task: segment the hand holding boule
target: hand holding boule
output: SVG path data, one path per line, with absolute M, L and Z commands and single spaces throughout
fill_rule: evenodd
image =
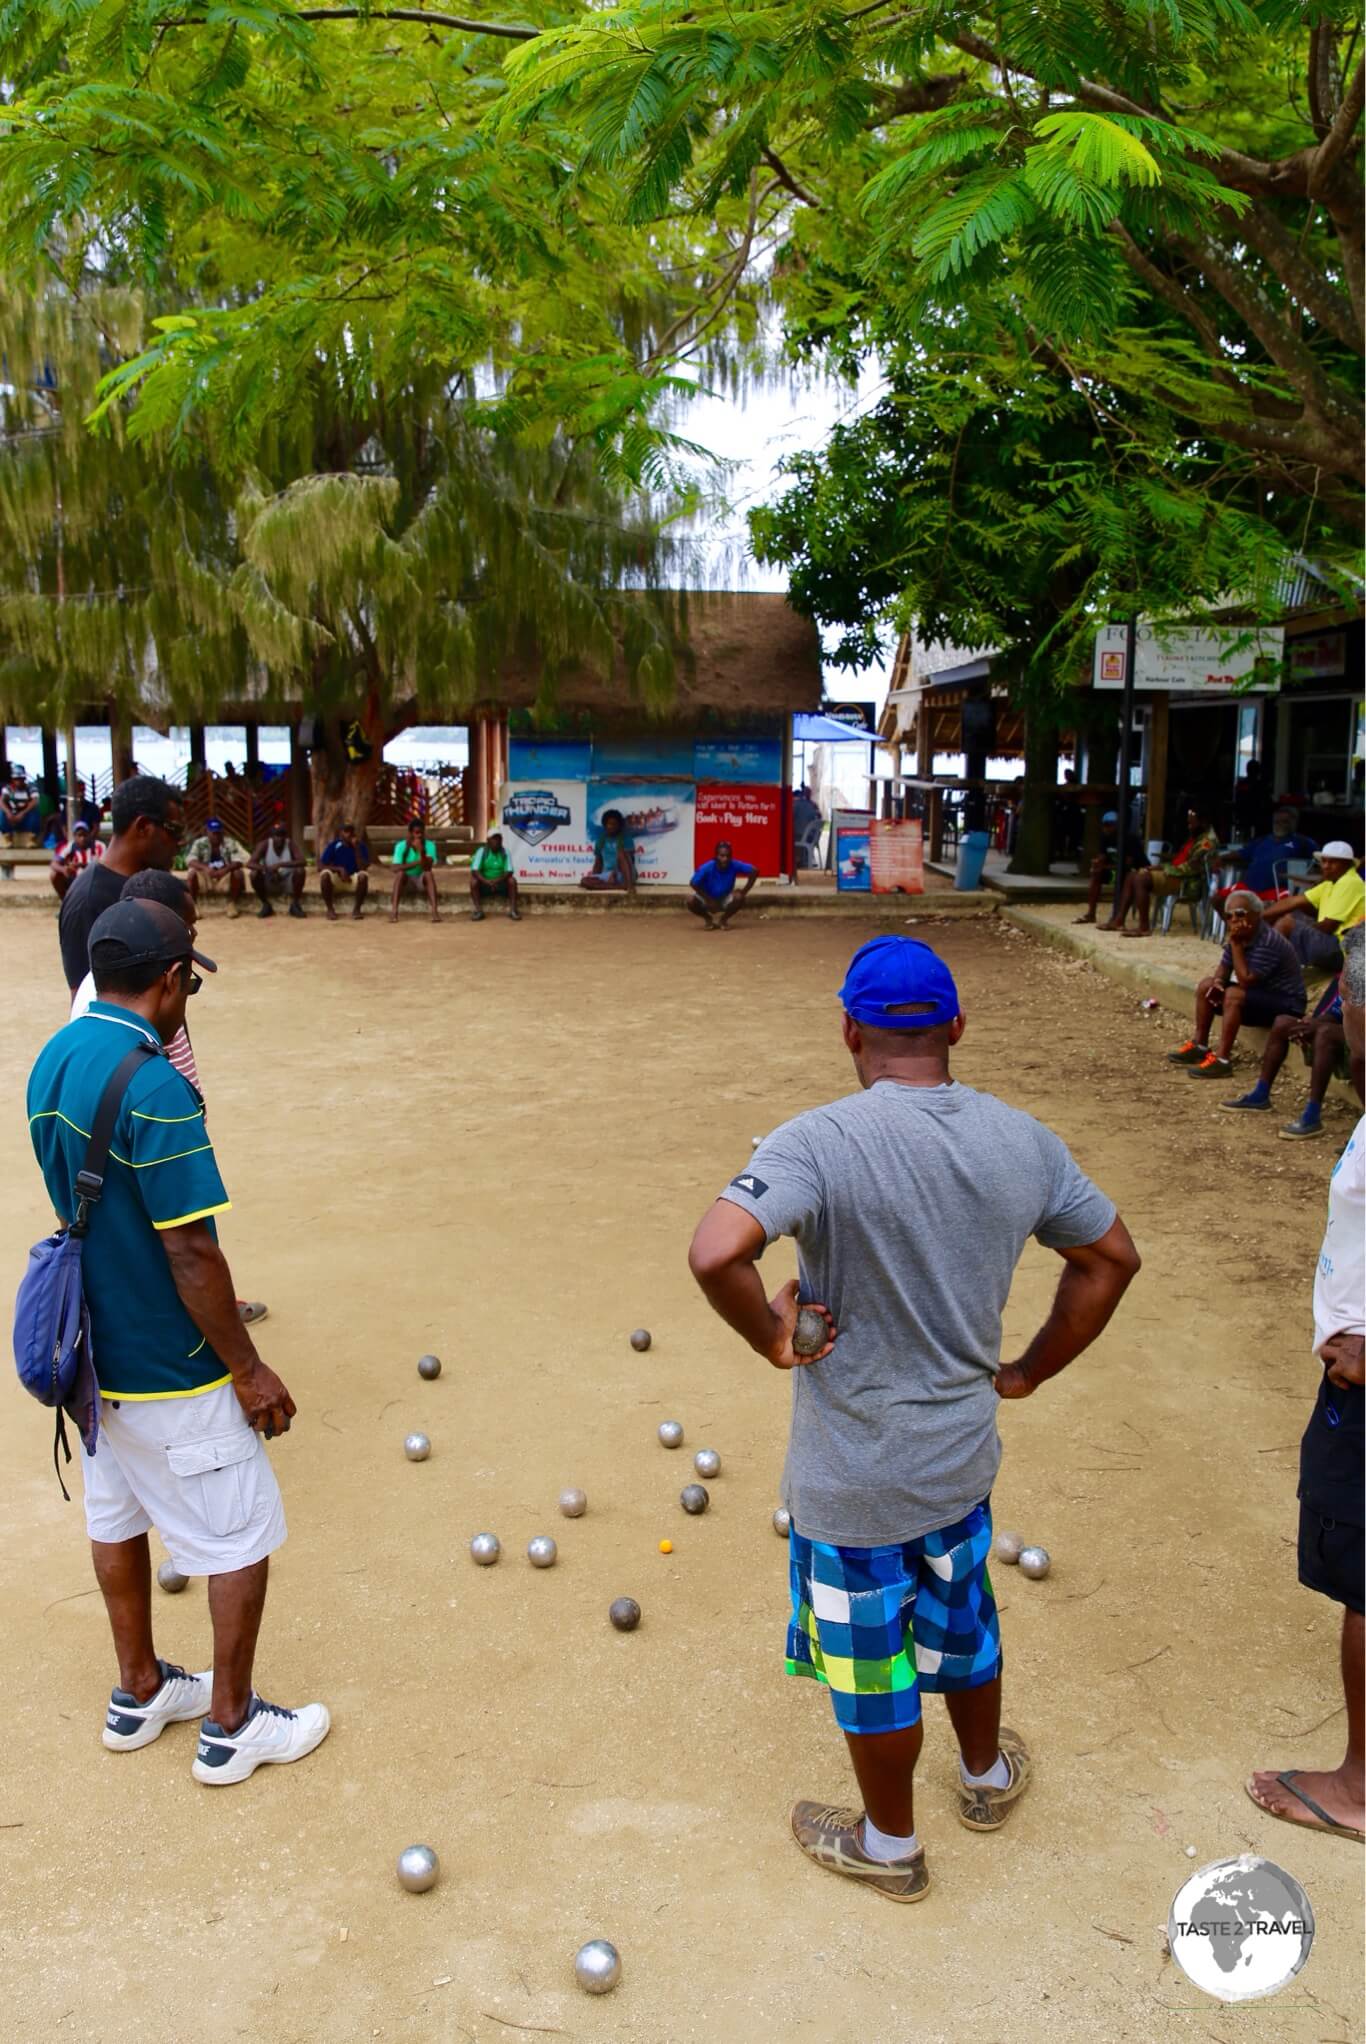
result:
M 794 1279 L 782 1288 L 769 1302 L 775 1325 L 775 1340 L 765 1352 L 774 1368 L 791 1369 L 819 1360 L 829 1353 L 836 1337 L 832 1320 L 826 1308 L 817 1302 L 798 1303 L 799 1282 Z M 809 1342 L 821 1334 L 821 1323 L 824 1329 L 823 1337 L 815 1346 L 797 1345 L 804 1332 Z

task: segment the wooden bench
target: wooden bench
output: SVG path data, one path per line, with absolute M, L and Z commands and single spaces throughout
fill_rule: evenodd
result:
M 52 864 L 53 854 L 52 849 L 21 847 L 11 849 L 7 843 L 0 842 L 0 877 L 7 881 L 13 880 L 16 868 L 20 866 L 28 868 L 36 867 L 47 868 Z

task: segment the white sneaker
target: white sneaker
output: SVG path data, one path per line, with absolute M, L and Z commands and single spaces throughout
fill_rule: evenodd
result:
M 316 1702 L 293 1710 L 269 1703 L 253 1693 L 245 1721 L 237 1731 L 229 1734 L 211 1719 L 204 1719 L 191 1772 L 196 1780 L 207 1785 L 227 1785 L 247 1779 L 261 1763 L 291 1763 L 314 1751 L 330 1731 L 330 1715 L 325 1705 Z
M 134 1750 L 155 1742 L 167 1724 L 203 1717 L 211 1703 L 212 1671 L 190 1674 L 179 1666 L 157 1661 L 163 1678 L 161 1686 L 146 1703 L 139 1703 L 131 1693 L 116 1687 L 111 1693 L 102 1736 L 105 1747 L 113 1751 Z

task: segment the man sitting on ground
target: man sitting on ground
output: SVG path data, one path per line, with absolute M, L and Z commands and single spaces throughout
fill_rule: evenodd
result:
M 88 823 L 78 819 L 75 823 L 69 840 L 57 846 L 50 871 L 51 881 L 59 900 L 63 898 L 77 875 L 89 864 L 102 856 L 103 848 L 98 838 L 93 836 Z
M 728 841 L 718 841 L 712 858 L 699 867 L 692 877 L 691 884 L 693 891 L 687 906 L 690 913 L 702 917 L 707 929 L 726 929 L 757 882 L 757 870 L 753 865 L 735 859 L 732 846 Z M 744 880 L 743 888 L 736 894 L 736 879 Z
M 1338 933 L 1366 920 L 1366 884 L 1357 868 L 1353 847 L 1343 839 L 1327 843 L 1315 859 L 1324 879 L 1300 892 L 1277 898 L 1265 908 L 1265 921 L 1288 938 L 1305 968 L 1339 974 L 1343 963 Z
M 355 824 L 348 822 L 340 826 L 339 834 L 328 843 L 319 862 L 319 884 L 328 920 L 337 920 L 335 901 L 337 888 L 355 889 L 351 919 L 360 919 L 368 891 L 370 852 L 368 845 L 358 834 Z
M 235 919 L 240 913 L 240 906 L 245 887 L 245 872 L 251 856 L 240 843 L 225 832 L 222 822 L 216 816 L 206 820 L 205 833 L 195 839 L 189 849 L 187 865 L 190 894 L 197 908 L 203 889 L 214 895 L 226 887 L 229 899 L 229 915 Z
M 1200 981 L 1197 991 L 1195 1034 L 1167 1057 L 1169 1063 L 1187 1067 L 1196 1079 L 1224 1079 L 1232 1072 L 1232 1049 L 1242 1024 L 1271 1028 L 1282 1015 L 1304 1016 L 1307 996 L 1299 960 L 1285 937 L 1263 926 L 1263 906 L 1258 896 L 1246 890 L 1233 890 L 1224 906 L 1229 938 L 1215 974 Z M 1216 1013 L 1223 1018 L 1218 1050 L 1210 1049 L 1209 1029 Z
M 1244 868 L 1240 884 L 1266 901 L 1273 900 L 1282 889 L 1285 877 L 1283 870 L 1290 861 L 1309 861 L 1318 850 L 1317 841 L 1298 831 L 1298 811 L 1287 805 L 1279 805 L 1273 813 L 1271 833 L 1255 839 L 1243 848 L 1230 848 L 1226 857 Z
M 253 888 L 262 903 L 257 915 L 263 919 L 274 915 L 273 901 L 290 892 L 289 915 L 301 919 L 305 914 L 301 901 L 306 877 L 306 862 L 302 852 L 292 839 L 282 822 L 277 821 L 268 837 L 261 841 L 252 856 L 249 869 Z
M 472 857 L 470 873 L 470 892 L 472 904 L 472 921 L 484 920 L 485 911 L 482 905 L 485 900 L 500 897 L 506 901 L 508 919 L 520 920 L 518 901 L 518 883 L 511 869 L 511 859 L 505 848 L 502 833 L 497 830 L 490 833 L 485 843 L 477 847 Z
M 36 843 L 41 833 L 41 805 L 37 788 L 29 782 L 25 768 L 17 763 L 12 769 L 10 781 L 0 791 L 0 833 L 10 838 L 12 843 L 23 834 Z
M 1334 980 L 1312 1017 L 1281 1016 L 1270 1031 L 1257 1083 L 1244 1095 L 1220 1104 L 1227 1111 L 1252 1112 L 1269 1111 L 1271 1090 L 1292 1043 L 1302 1045 L 1312 1064 L 1307 1100 L 1299 1116 L 1277 1131 L 1284 1139 L 1311 1139 L 1323 1135 L 1322 1106 L 1332 1077 L 1342 1057 L 1346 1040 L 1338 980 Z M 1354 1083 L 1360 1081 L 1360 1073 L 1353 1073 Z
M 1186 814 L 1187 837 L 1171 859 L 1158 865 L 1141 864 L 1127 872 L 1121 895 L 1104 930 L 1121 930 L 1126 937 L 1144 938 L 1151 934 L 1150 914 L 1153 901 L 1179 894 L 1184 886 L 1204 879 L 1211 855 L 1217 850 L 1217 835 L 1210 826 L 1208 817 L 1192 807 Z M 1131 906 L 1137 910 L 1137 926 L 1131 930 L 1124 927 Z
M 1102 891 L 1116 878 L 1119 820 L 1117 811 L 1107 811 L 1101 818 L 1101 849 L 1090 865 L 1086 913 L 1074 919 L 1079 924 L 1095 924 Z M 1130 834 L 1126 847 L 1126 875 L 1144 863 L 1144 851 L 1137 838 Z
M 405 893 L 419 887 L 428 904 L 430 921 L 435 923 L 440 921 L 435 871 L 437 858 L 435 843 L 425 838 L 423 823 L 419 817 L 407 823 L 405 839 L 395 847 L 391 862 L 395 869 L 389 919 L 397 923 L 400 903 Z
M 590 872 L 581 878 L 579 885 L 589 890 L 620 889 L 631 895 L 635 892 L 636 879 L 634 846 L 621 811 L 613 808 L 604 812 L 601 821 L 601 830 L 595 844 L 594 864 Z

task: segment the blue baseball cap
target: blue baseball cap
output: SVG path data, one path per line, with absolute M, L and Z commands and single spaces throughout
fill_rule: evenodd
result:
M 952 975 L 937 954 L 924 942 L 886 934 L 863 944 L 851 960 L 838 997 L 845 1011 L 857 1022 L 874 1029 L 926 1029 L 955 1020 L 960 1012 L 959 996 Z

